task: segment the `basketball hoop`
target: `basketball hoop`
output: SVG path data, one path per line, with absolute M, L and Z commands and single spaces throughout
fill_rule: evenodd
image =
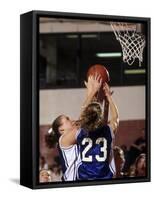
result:
M 122 50 L 123 56 L 123 60 L 126 64 L 126 62 L 130 65 L 132 65 L 137 57 L 138 61 L 139 59 L 139 66 L 141 66 L 141 62 L 143 62 L 143 52 L 145 45 L 146 44 L 144 35 L 137 33 L 136 28 L 136 26 L 132 24 L 122 23 L 116 22 L 112 22 L 110 23 L 116 37 L 116 38 L 120 43 Z

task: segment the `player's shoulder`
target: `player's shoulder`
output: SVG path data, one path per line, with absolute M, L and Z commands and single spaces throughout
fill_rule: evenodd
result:
M 79 140 L 83 138 L 84 137 L 88 136 L 88 132 L 83 128 L 82 128 L 78 129 L 78 130 L 76 134 L 76 139 Z
M 111 129 L 109 125 L 108 124 L 104 124 L 106 125 L 103 125 L 99 127 L 94 131 L 98 132 L 96 131 L 100 132 L 98 131 L 103 132 L 110 131 Z
M 97 129 L 96 128 L 95 134 L 98 134 L 96 135 L 101 136 L 107 138 L 112 138 L 112 131 L 111 127 L 107 124 L 106 124 L 104 125 L 103 125 Z

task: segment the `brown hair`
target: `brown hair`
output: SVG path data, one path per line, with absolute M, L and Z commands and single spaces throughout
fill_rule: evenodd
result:
M 89 132 L 90 131 L 92 131 L 99 127 L 103 125 L 102 112 L 101 105 L 97 102 L 93 102 L 89 104 L 83 111 L 80 118 L 81 127 L 85 129 Z
M 60 133 L 58 129 L 61 124 L 61 121 L 62 117 L 65 117 L 65 115 L 61 115 L 59 116 L 54 120 L 52 124 L 52 128 L 53 134 L 55 134 L 59 137 L 60 137 Z
M 61 115 L 57 117 L 53 122 L 51 128 L 52 126 L 52 131 L 51 133 L 46 135 L 45 138 L 46 146 L 47 144 L 48 148 L 53 148 L 57 143 L 59 139 L 60 135 L 59 131 L 58 129 L 61 124 L 61 120 L 63 116 L 64 117 L 66 115 Z

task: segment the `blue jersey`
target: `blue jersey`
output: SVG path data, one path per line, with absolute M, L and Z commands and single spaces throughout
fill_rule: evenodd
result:
M 79 145 L 80 151 L 81 162 L 79 166 L 78 167 L 78 180 L 103 179 L 108 179 L 112 178 L 115 170 L 114 163 L 115 162 L 111 159 L 112 147 L 113 133 L 108 125 L 106 125 L 99 128 L 98 128 L 94 131 L 88 132 L 83 129 L 82 128 L 77 136 L 77 144 Z

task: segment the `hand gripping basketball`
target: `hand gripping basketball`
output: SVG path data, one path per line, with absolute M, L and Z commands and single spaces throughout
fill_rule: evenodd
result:
M 103 101 L 105 97 L 105 95 L 103 89 L 103 85 L 104 83 L 108 83 L 110 80 L 109 74 L 107 68 L 100 64 L 96 64 L 92 66 L 91 66 L 88 71 L 87 74 L 87 80 L 90 76 L 94 76 L 99 75 L 99 79 L 97 76 L 98 80 L 101 80 L 101 85 L 98 91 L 96 92 L 95 97 L 98 102 L 103 102 Z

